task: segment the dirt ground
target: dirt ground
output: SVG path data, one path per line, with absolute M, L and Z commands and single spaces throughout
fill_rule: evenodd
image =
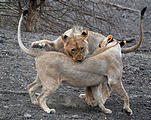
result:
M 0 28 L 0 120 L 55 120 L 151 120 L 151 26 L 150 22 L 151 14 L 151 3 L 149 8 L 145 15 L 144 24 L 144 38 L 142 46 L 135 52 L 123 55 L 123 61 L 124 67 L 123 76 L 122 80 L 125 88 L 130 98 L 130 104 L 133 111 L 133 115 L 129 116 L 122 110 L 123 106 L 123 102 L 118 95 L 113 92 L 110 97 L 107 101 L 105 105 L 107 108 L 111 109 L 113 113 L 109 115 L 102 112 L 99 107 L 94 107 L 88 106 L 84 100 L 79 98 L 79 94 L 84 92 L 84 88 L 77 88 L 62 84 L 59 88 L 54 94 L 50 96 L 48 101 L 48 105 L 56 109 L 57 114 L 48 114 L 43 111 L 38 105 L 33 105 L 30 100 L 29 96 L 27 92 L 27 84 L 33 81 L 36 75 L 35 67 L 34 62 L 34 58 L 22 52 L 18 45 L 17 40 L 17 31 L 8 27 L 4 28 Z M 28 48 L 30 48 L 30 44 L 34 41 L 42 39 L 54 39 L 57 37 L 48 34 L 40 33 L 34 33 L 22 32 L 23 41 Z M 136 40 L 131 43 L 127 43 L 130 45 L 135 44 Z M 141 8 L 141 1 L 140 4 L 138 8 Z M 147 3 L 144 5 L 149 6 Z M 138 30 L 137 28 L 136 32 L 137 34 Z

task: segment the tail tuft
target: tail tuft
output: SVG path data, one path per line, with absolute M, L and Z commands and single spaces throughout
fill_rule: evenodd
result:
M 141 16 L 143 17 L 145 12 L 146 12 L 147 7 L 144 7 L 141 11 Z
M 126 43 L 126 40 L 125 40 L 123 41 L 122 41 L 119 43 L 122 48 Z
M 23 11 L 23 15 L 24 17 L 27 13 L 28 15 L 28 12 L 30 11 L 27 10 Z

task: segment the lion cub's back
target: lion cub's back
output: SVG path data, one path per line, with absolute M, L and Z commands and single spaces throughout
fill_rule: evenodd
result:
M 89 50 L 89 54 L 92 54 L 96 48 L 100 47 L 99 46 L 100 41 L 101 41 L 106 37 L 104 35 L 91 31 L 89 31 L 89 32 L 88 36 L 89 34 L 88 38 Z

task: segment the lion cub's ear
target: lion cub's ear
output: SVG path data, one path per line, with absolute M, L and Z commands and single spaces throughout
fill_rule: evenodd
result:
M 81 34 L 82 36 L 87 37 L 88 35 L 88 30 L 84 30 Z
M 101 48 L 103 43 L 103 39 L 99 44 L 100 49 Z
M 88 37 L 88 30 L 84 30 L 81 34 L 84 38 L 83 40 L 86 40 Z
M 66 35 L 61 35 L 61 38 L 64 43 L 68 41 L 67 40 L 68 36 Z
M 107 38 L 108 38 L 107 42 L 109 43 L 113 41 L 113 39 L 112 35 L 108 35 Z

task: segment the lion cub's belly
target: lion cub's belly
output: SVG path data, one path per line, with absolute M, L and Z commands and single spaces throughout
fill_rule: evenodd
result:
M 95 86 L 100 84 L 106 81 L 107 81 L 107 77 L 102 75 L 102 76 L 96 74 L 90 73 L 78 73 L 80 74 L 76 73 L 78 74 L 73 74 L 72 76 L 72 74 L 68 76 L 63 78 L 63 81 L 68 84 L 73 86 L 80 87 Z

